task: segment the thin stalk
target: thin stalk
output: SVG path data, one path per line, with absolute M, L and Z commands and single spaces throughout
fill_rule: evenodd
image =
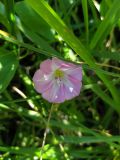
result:
M 49 124 L 51 117 L 51 116 L 53 109 L 54 104 L 52 104 L 48 118 L 45 131 L 44 134 L 42 145 L 40 152 L 40 160 L 42 160 L 42 157 L 45 144 L 47 135 L 49 128 Z

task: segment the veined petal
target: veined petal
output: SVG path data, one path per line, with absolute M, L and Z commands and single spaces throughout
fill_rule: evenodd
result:
M 35 88 L 38 93 L 41 93 L 45 91 L 49 88 L 51 87 L 52 83 L 52 77 L 49 73 L 49 75 L 44 74 L 40 69 L 36 71 L 33 77 L 34 86 Z
M 55 103 L 61 103 L 65 101 L 65 89 L 64 84 L 61 84 L 58 91 L 56 95 Z
M 78 67 L 66 70 L 66 75 L 67 73 L 68 77 L 71 77 L 71 79 L 75 79 L 79 81 L 83 80 L 82 79 L 82 70 L 80 66 L 78 66 Z
M 65 99 L 68 100 L 73 98 L 79 95 L 80 93 L 80 91 L 82 84 L 80 81 L 75 81 L 66 79 L 68 80 L 64 81 L 65 93 Z
M 54 82 L 53 82 L 50 88 L 49 88 L 44 92 L 42 93 L 42 97 L 50 102 L 55 103 L 57 98 L 57 94 L 59 89 L 59 86 Z
M 52 64 L 58 66 L 58 67 L 62 66 L 65 62 L 55 57 L 53 58 L 52 59 Z
M 75 65 L 71 63 L 65 62 L 55 57 L 52 59 L 52 64 L 53 68 L 59 69 L 58 68 L 64 71 L 65 70 L 75 67 Z

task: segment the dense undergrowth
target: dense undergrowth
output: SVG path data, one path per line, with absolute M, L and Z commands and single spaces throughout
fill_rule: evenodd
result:
M 0 3 L 0 160 L 36 160 L 40 159 L 40 152 L 43 141 L 44 131 L 45 131 L 50 110 L 52 104 L 46 101 L 35 91 L 32 80 L 35 71 L 43 60 L 53 57 L 57 57 L 63 60 L 82 65 L 83 78 L 82 83 L 83 83 L 80 95 L 73 99 L 58 105 L 54 105 L 50 121 L 45 144 L 42 156 L 43 159 L 58 160 L 120 160 L 120 0 L 65 0 L 26 0 L 22 1 L 18 0 L 1 0 Z

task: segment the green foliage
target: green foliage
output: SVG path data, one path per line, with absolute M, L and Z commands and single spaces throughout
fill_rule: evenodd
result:
M 24 0 L 1 0 L 0 3 L 0 160 L 36 160 L 40 159 L 40 155 L 44 132 L 46 128 L 51 104 L 45 101 L 34 89 L 32 78 L 34 73 L 42 61 L 48 58 L 57 57 L 65 61 L 72 62 L 76 64 L 82 64 L 83 74 L 83 84 L 81 92 L 79 96 L 72 100 L 59 105 L 55 105 L 52 114 L 47 132 L 47 136 L 45 145 L 43 149 L 42 159 L 59 160 L 77 160 L 81 159 L 92 160 L 119 160 L 120 158 L 120 98 L 120 43 L 119 45 L 120 37 L 120 0 L 104 0 L 100 1 L 86 0 Z
M 64 23 L 52 9 L 45 1 L 41 0 L 41 4 L 42 5 L 38 6 L 39 0 L 33 1 L 35 0 L 30 0 L 28 1 L 26 0 L 37 13 L 45 19 L 48 23 L 48 24 L 52 26 L 72 48 L 82 59 L 92 67 L 98 69 L 96 68 L 100 69 L 99 68 L 95 63 L 94 59 L 93 58 L 89 52 L 83 45 L 72 33 L 67 27 Z M 96 74 L 101 78 L 106 85 L 110 91 L 116 103 L 117 110 L 120 110 L 119 105 L 120 107 L 120 103 L 118 94 L 116 89 L 109 79 L 104 75 L 97 70 L 96 69 Z M 101 30 L 102 32 L 102 27 Z M 116 6 L 116 3 L 115 4 Z M 97 35 L 97 32 L 96 33 Z
M 0 93 L 4 91 L 9 84 L 14 75 L 16 70 L 18 66 L 18 63 L 17 56 L 13 53 L 4 49 L 5 48 L 0 48 Z

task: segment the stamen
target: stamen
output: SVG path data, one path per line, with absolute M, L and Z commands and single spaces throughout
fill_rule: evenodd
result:
M 64 77 L 64 72 L 58 69 L 54 72 L 55 79 L 60 79 Z

